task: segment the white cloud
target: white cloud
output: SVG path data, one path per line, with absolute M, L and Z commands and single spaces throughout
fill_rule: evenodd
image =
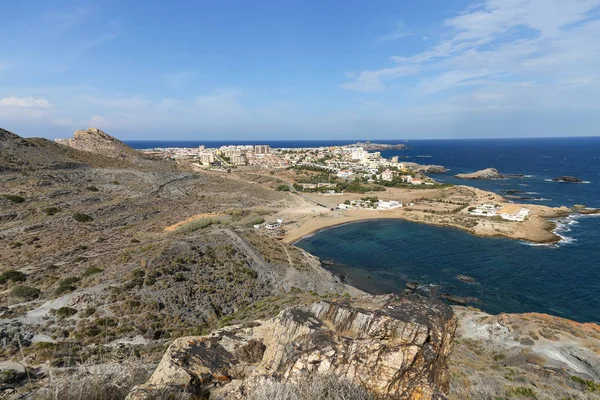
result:
M 11 97 L 8 97 L 0 99 L 0 106 L 16 107 L 31 108 L 50 108 L 51 106 L 50 102 L 43 98 L 25 98 Z
M 384 90 L 385 88 L 382 82 L 396 78 L 406 76 L 413 75 L 419 72 L 419 67 L 415 65 L 400 65 L 375 71 L 364 71 L 357 73 L 350 73 L 346 75 L 354 81 L 347 82 L 340 85 L 343 89 L 360 91 L 363 92 L 376 92 Z
M 391 41 L 400 39 L 409 35 L 408 31 L 406 29 L 406 25 L 402 22 L 400 21 L 396 23 L 395 27 L 392 31 L 385 35 L 381 36 L 376 40 L 378 41 Z
M 367 92 L 381 91 L 389 88 L 391 82 L 410 75 L 416 75 L 418 84 L 414 88 L 413 95 L 423 95 L 461 88 L 482 89 L 493 83 L 502 90 L 516 90 L 510 83 L 527 82 L 539 82 L 552 89 L 564 82 L 577 82 L 577 86 L 598 85 L 600 74 L 595 66 L 600 65 L 600 46 L 596 43 L 600 37 L 600 23 L 597 16 L 589 13 L 600 8 L 600 0 L 488 0 L 480 4 L 469 7 L 466 11 L 445 21 L 442 26 L 443 30 L 431 47 L 420 53 L 407 56 L 395 56 L 390 58 L 396 65 L 374 70 L 366 70 L 351 76 L 352 80 L 342 84 L 342 88 Z M 593 101 L 600 106 L 600 99 Z

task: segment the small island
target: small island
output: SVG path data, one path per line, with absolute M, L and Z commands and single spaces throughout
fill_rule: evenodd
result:
M 570 183 L 582 183 L 584 182 L 580 179 L 572 176 L 561 176 L 552 179 L 553 182 Z

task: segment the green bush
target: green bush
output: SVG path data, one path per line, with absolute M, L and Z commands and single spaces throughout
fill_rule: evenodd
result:
M 73 215 L 73 219 L 74 219 L 78 222 L 83 222 L 81 223 L 89 222 L 93 221 L 93 218 L 90 216 L 86 214 L 80 213 L 76 213 L 74 214 Z
M 38 288 L 23 285 L 19 285 L 12 288 L 11 293 L 14 297 L 17 297 L 26 300 L 33 300 L 39 297 L 41 292 Z
M 42 210 L 45 214 L 51 216 L 56 214 L 61 211 L 61 209 L 57 207 L 47 207 Z
M 73 308 L 67 307 L 61 307 L 55 311 L 56 316 L 60 318 L 67 318 L 72 316 L 76 314 L 77 310 Z
M 103 271 L 104 270 L 96 267 L 91 267 L 84 271 L 83 276 L 86 277 L 95 274 L 102 273 Z
M 98 192 L 100 190 L 97 187 L 93 186 L 90 186 L 86 187 L 86 190 L 94 192 Z
M 23 203 L 25 200 L 25 198 L 15 195 L 5 194 L 0 197 L 2 197 L 14 203 Z
M 289 191 L 289 186 L 285 184 L 283 184 L 278 186 L 277 186 L 276 190 L 279 191 Z
M 532 388 L 520 387 L 511 387 L 507 392 L 508 395 L 511 396 L 529 398 L 535 399 L 536 397 L 535 393 Z
M 586 380 L 577 376 L 571 376 L 571 380 L 583 386 L 586 391 L 593 392 L 600 391 L 600 384 L 595 383 L 595 382 L 590 380 Z
M 22 282 L 26 280 L 26 275 L 21 272 L 14 270 L 8 270 L 1 274 L 0 275 L 0 284 L 3 284 L 9 282 L 7 281 L 18 282 Z
M 61 294 L 75 290 L 77 287 L 76 283 L 79 282 L 80 279 L 76 277 L 72 277 L 61 280 L 59 283 L 59 285 L 56 290 L 56 294 Z

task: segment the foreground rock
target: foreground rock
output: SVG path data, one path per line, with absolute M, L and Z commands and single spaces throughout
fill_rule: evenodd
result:
M 488 168 L 471 173 L 463 174 L 459 174 L 455 175 L 456 178 L 465 179 L 483 180 L 492 179 L 500 179 L 504 178 L 504 175 L 500 173 L 494 168 Z
M 441 399 L 450 386 L 446 365 L 451 349 L 456 324 L 451 308 L 438 301 L 414 294 L 401 296 L 365 296 L 342 302 L 320 301 L 309 306 L 288 308 L 271 320 L 227 327 L 207 336 L 179 338 L 171 345 L 149 381 L 144 385 L 133 389 L 128 399 L 150 399 L 154 393 L 210 394 L 210 398 L 246 398 L 261 382 L 277 380 L 286 381 L 302 380 L 311 374 L 332 375 L 359 383 L 376 395 L 404 399 Z
M 572 176 L 561 176 L 559 177 L 554 178 L 551 180 L 555 182 L 572 183 L 580 183 L 584 182 L 580 179 Z

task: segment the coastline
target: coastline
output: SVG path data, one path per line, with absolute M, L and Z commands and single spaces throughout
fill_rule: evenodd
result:
M 391 210 L 372 210 L 368 209 L 336 210 L 325 209 L 316 207 L 303 200 L 301 204 L 281 211 L 278 216 L 287 221 L 284 226 L 285 232 L 282 241 L 289 244 L 293 244 L 305 237 L 328 228 L 361 221 L 381 219 L 396 219 L 436 226 L 456 228 L 481 237 L 501 237 L 528 242 L 534 244 L 553 244 L 561 241 L 562 237 L 555 231 L 558 225 L 554 219 L 564 218 L 577 213 L 566 207 L 557 208 L 528 204 L 518 204 L 531 210 L 530 216 L 523 222 L 500 221 L 485 217 L 470 216 L 466 209 L 451 213 L 431 213 L 411 207 L 404 207 Z M 431 193 L 432 197 L 449 194 L 454 195 L 456 191 L 469 191 L 472 196 L 468 202 L 470 206 L 486 200 L 506 205 L 510 203 L 500 195 L 467 186 L 461 186 L 453 188 L 444 189 Z M 356 195 L 344 195 L 335 199 L 320 197 L 318 201 L 335 209 L 335 202 L 342 202 L 347 199 L 354 199 Z M 409 195 L 406 190 L 400 193 L 389 190 L 379 195 L 383 199 L 391 199 Z M 424 190 L 417 190 L 415 196 L 423 195 Z

